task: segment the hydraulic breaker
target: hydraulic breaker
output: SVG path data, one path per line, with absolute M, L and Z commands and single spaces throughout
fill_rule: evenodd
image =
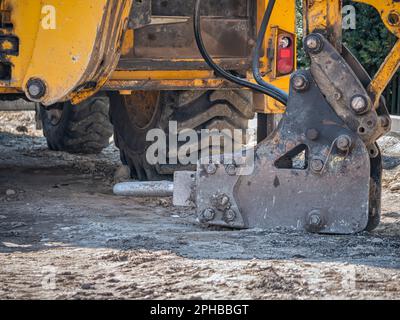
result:
M 355 58 L 341 43 L 341 0 L 305 0 L 303 13 L 305 24 L 304 47 L 311 60 L 310 69 L 298 71 L 292 75 L 286 112 L 276 130 L 265 140 L 258 144 L 253 155 L 244 154 L 242 161 L 207 163 L 201 161 L 193 178 L 186 173 L 176 173 L 177 181 L 192 179 L 192 192 L 187 199 L 180 199 L 177 204 L 184 204 L 191 200 L 195 201 L 199 220 L 208 225 L 236 228 L 261 228 L 265 229 L 284 228 L 330 234 L 350 234 L 373 229 L 379 224 L 381 205 L 381 187 L 382 165 L 381 154 L 376 141 L 390 130 L 391 123 L 382 94 L 383 90 L 399 67 L 399 52 L 398 43 L 385 61 L 377 75 L 372 79 Z M 387 27 L 398 37 L 400 29 L 400 1 L 358 0 L 378 8 Z M 232 159 L 232 155 L 224 155 L 222 160 Z M 270 0 L 270 10 L 274 2 Z

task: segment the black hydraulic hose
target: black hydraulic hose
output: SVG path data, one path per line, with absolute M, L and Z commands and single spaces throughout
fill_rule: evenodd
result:
M 200 52 L 202 56 L 211 69 L 215 71 L 217 75 L 221 76 L 230 81 L 241 86 L 249 88 L 256 91 L 267 95 L 275 99 L 285 105 L 287 104 L 288 96 L 283 96 L 281 90 L 269 84 L 266 85 L 268 86 L 256 84 L 233 75 L 222 68 L 215 63 L 212 58 L 208 53 L 206 49 L 202 38 L 201 31 L 201 17 L 200 12 L 201 0 L 196 0 L 194 12 L 194 27 L 195 39 Z
M 253 74 L 254 78 L 258 84 L 266 88 L 272 92 L 274 92 L 274 95 L 280 97 L 280 99 L 275 99 L 281 102 L 284 101 L 286 106 L 288 99 L 288 94 L 284 91 L 266 82 L 263 78 L 260 72 L 260 55 L 265 37 L 267 28 L 276 2 L 276 0 L 269 0 L 267 8 L 265 13 L 263 19 L 259 32 L 253 58 Z

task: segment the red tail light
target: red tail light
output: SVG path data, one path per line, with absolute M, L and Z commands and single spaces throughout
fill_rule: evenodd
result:
M 287 75 L 293 72 L 295 68 L 295 39 L 294 35 L 287 33 L 281 33 L 278 35 L 277 52 L 276 75 L 281 76 Z

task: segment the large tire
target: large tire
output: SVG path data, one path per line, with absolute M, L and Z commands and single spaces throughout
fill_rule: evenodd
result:
M 43 131 L 50 149 L 56 151 L 63 151 L 75 154 L 98 154 L 109 145 L 111 137 L 113 133 L 113 128 L 109 118 L 109 98 L 102 96 L 95 96 L 77 105 L 73 105 L 69 102 L 61 103 L 54 105 L 49 108 L 41 107 L 40 114 L 43 126 Z
M 249 120 L 253 118 L 255 114 L 253 110 L 253 96 L 251 91 L 234 91 L 154 91 L 150 92 L 140 91 L 128 96 L 121 95 L 116 92 L 110 94 L 110 117 L 114 126 L 114 136 L 117 147 L 120 149 L 122 162 L 130 167 L 132 177 L 141 180 L 156 180 L 168 178 L 175 170 L 192 170 L 196 168 L 179 165 L 166 166 L 150 165 L 146 159 L 146 152 L 151 143 L 146 141 L 146 135 L 150 129 L 158 128 L 168 132 L 169 121 L 177 121 L 179 126 L 199 131 L 201 129 L 247 129 Z

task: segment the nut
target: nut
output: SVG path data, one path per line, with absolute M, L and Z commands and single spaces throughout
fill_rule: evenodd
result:
M 223 217 L 225 222 L 229 223 L 233 222 L 236 218 L 236 216 L 237 216 L 235 211 L 231 209 L 225 212 Z
M 213 209 L 209 208 L 207 209 L 206 209 L 202 212 L 201 216 L 201 220 L 204 221 L 210 221 L 214 219 L 215 217 L 215 211 Z
M 206 172 L 210 175 L 212 175 L 216 173 L 217 171 L 217 167 L 216 165 L 211 163 L 212 164 L 209 164 L 206 168 Z
M 303 74 L 298 73 L 294 74 L 292 78 L 292 82 L 293 88 L 297 91 L 304 91 L 308 89 L 309 85 L 309 81 L 305 75 Z
M 341 135 L 337 140 L 336 145 L 338 149 L 344 152 L 349 150 L 352 144 L 352 139 L 347 135 Z
M 225 169 L 227 174 L 231 176 L 232 176 L 236 175 L 237 171 L 236 165 L 232 164 L 228 164 L 230 165 L 227 165 Z
M 307 221 L 307 226 L 310 232 L 319 232 L 322 228 L 324 223 L 322 214 L 320 210 L 313 210 L 308 214 Z
M 28 98 L 36 100 L 41 99 L 46 93 L 47 89 L 45 83 L 40 79 L 30 79 L 27 84 L 27 90 Z
M 311 162 L 311 169 L 315 172 L 321 172 L 323 170 L 324 166 L 324 162 L 320 159 L 313 159 Z

